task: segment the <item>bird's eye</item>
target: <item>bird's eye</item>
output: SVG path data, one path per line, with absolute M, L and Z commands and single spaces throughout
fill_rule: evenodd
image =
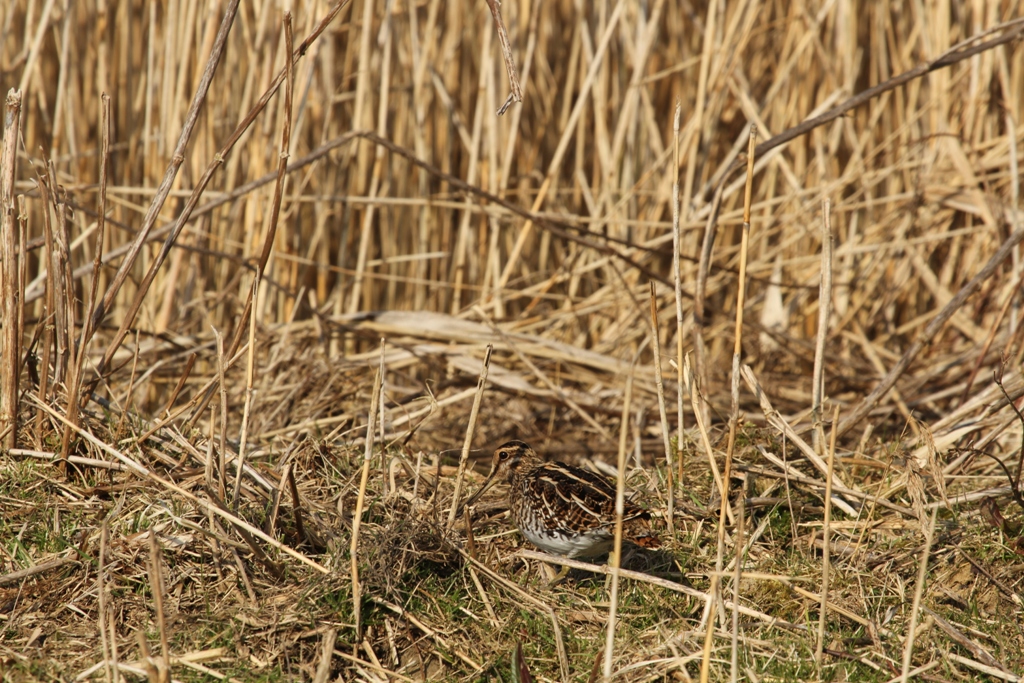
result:
M 504 460 L 508 459 L 509 455 L 509 451 L 505 450 L 503 450 L 499 452 L 499 458 L 500 460 Z

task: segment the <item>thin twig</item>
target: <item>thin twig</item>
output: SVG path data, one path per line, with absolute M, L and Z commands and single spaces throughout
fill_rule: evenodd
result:
M 447 528 L 450 530 L 454 524 L 458 508 L 460 503 L 461 491 L 473 437 L 475 430 L 484 389 L 486 385 L 490 362 L 493 349 L 493 344 L 487 344 L 481 370 L 479 375 L 477 388 L 470 414 L 463 446 L 461 453 L 455 484 L 452 502 L 447 522 Z

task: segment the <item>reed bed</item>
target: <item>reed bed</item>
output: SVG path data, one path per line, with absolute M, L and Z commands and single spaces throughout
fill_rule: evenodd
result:
M 1018 680 L 1024 675 L 1022 489 L 1024 319 L 1020 158 L 1024 141 L 1024 5 L 1018 2 L 692 2 L 619 0 L 515 2 L 298 0 L 289 3 L 12 0 L 0 6 L 0 86 L 6 95 L 0 179 L 0 665 L 5 680 L 551 680 L 834 680 Z M 495 446 L 512 437 L 620 480 L 655 514 L 665 549 L 576 566 L 567 584 L 546 591 L 539 556 L 510 533 L 500 495 L 463 510 Z

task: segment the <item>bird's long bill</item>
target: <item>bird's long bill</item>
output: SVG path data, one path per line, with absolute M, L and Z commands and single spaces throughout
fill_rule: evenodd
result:
M 468 499 L 465 503 L 465 507 L 472 506 L 482 494 L 494 484 L 497 480 L 496 478 L 497 468 L 495 467 L 488 476 L 481 488 Z

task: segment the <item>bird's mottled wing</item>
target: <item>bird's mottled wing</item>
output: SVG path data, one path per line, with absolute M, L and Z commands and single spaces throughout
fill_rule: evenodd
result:
M 557 521 L 559 527 L 576 533 L 612 527 L 614 523 L 616 490 L 609 481 L 599 475 L 577 467 L 557 462 L 549 462 L 540 467 L 532 481 L 536 489 L 535 493 L 542 503 L 550 512 L 546 519 Z M 626 500 L 624 508 L 624 521 L 639 518 L 649 518 L 649 513 Z

